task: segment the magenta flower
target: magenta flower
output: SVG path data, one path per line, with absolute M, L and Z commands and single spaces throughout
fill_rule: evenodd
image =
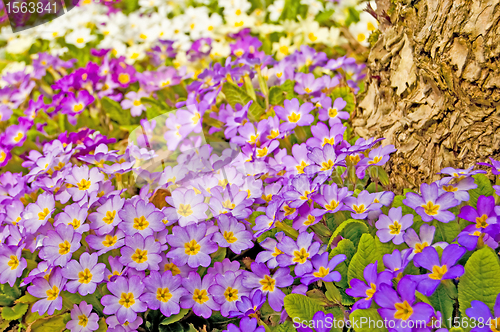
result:
M 90 104 L 94 102 L 95 98 L 86 90 L 79 90 L 77 98 L 73 92 L 67 92 L 68 96 L 61 101 L 62 109 L 62 113 L 68 115 L 68 120 L 72 125 L 76 125 L 77 121 L 76 116 L 84 111 Z
M 66 328 L 73 332 L 91 332 L 96 330 L 100 327 L 98 322 L 99 318 L 96 313 L 91 313 L 93 308 L 91 304 L 87 304 L 84 300 L 78 305 L 74 303 L 73 309 L 71 311 L 71 320 L 66 324 Z
M 284 132 L 291 130 L 298 126 L 309 126 L 314 120 L 314 116 L 309 113 L 315 108 L 312 104 L 308 102 L 300 105 L 298 98 L 293 99 L 284 101 L 284 108 L 280 106 L 276 106 L 274 109 L 276 114 L 282 120 L 286 122 L 280 126 L 280 131 Z
M 22 215 L 22 225 L 26 228 L 27 232 L 34 234 L 40 227 L 45 225 L 52 214 L 55 208 L 55 201 L 53 195 L 50 193 L 46 192 L 38 196 L 36 203 L 29 203 Z
M 206 213 L 208 206 L 204 202 L 204 196 L 200 194 L 197 194 L 191 189 L 184 192 L 178 189 L 173 191 L 171 197 L 167 197 L 167 202 L 174 208 L 166 208 L 167 213 L 171 212 L 171 211 L 176 213 L 176 217 L 180 226 L 184 226 L 198 222 L 207 219 Z
M 125 200 L 118 195 L 116 195 L 108 198 L 104 203 L 104 204 L 98 207 L 96 212 L 91 213 L 88 218 L 91 222 L 90 227 L 95 230 L 98 235 L 105 235 L 110 233 L 116 226 L 120 224 L 122 220 L 119 216 L 119 212 L 122 210 Z
M 117 319 L 120 324 L 124 324 L 127 322 L 131 323 L 137 320 L 137 312 L 145 312 L 147 309 L 147 304 L 140 300 L 141 295 L 143 294 L 144 286 L 139 276 L 133 276 L 128 279 L 124 277 L 120 276 L 113 282 L 108 282 L 107 285 L 108 290 L 113 294 L 111 295 L 105 295 L 101 300 L 101 302 L 104 306 L 103 314 L 110 315 L 116 314 Z
M 160 269 L 158 264 L 161 260 L 160 254 L 161 244 L 157 242 L 153 235 L 143 238 L 141 234 L 135 234 L 135 235 L 125 237 L 125 246 L 121 248 L 121 252 L 120 263 L 136 269 L 139 271 L 143 271 L 147 269 L 156 271 Z
M 404 242 L 403 237 L 405 233 L 405 230 L 409 228 L 413 223 L 413 214 L 408 214 L 402 217 L 402 207 L 398 207 L 396 208 L 391 208 L 389 211 L 388 216 L 383 214 L 380 215 L 378 220 L 375 225 L 378 230 L 377 235 L 382 243 L 385 243 L 391 241 L 395 244 L 398 245 Z
M 459 201 L 455 199 L 453 193 L 448 192 L 441 195 L 438 194 L 438 187 L 436 183 L 428 184 L 423 183 L 420 188 L 421 190 L 422 196 L 414 193 L 408 192 L 405 199 L 403 201 L 404 204 L 414 209 L 421 216 L 423 221 L 430 222 L 435 219 L 441 222 L 446 223 L 455 219 L 455 215 L 451 212 L 446 210 L 459 205 Z
M 209 274 L 206 275 L 202 280 L 199 274 L 195 272 L 190 272 L 188 278 L 182 280 L 183 287 L 187 290 L 188 294 L 181 297 L 180 306 L 185 309 L 191 308 L 196 315 L 208 318 L 212 315 L 212 311 L 220 311 L 220 305 L 214 301 L 213 295 L 209 291 L 210 286 L 214 283 L 214 276 Z
M 80 246 L 81 234 L 75 232 L 73 227 L 65 224 L 59 224 L 55 229 L 47 232 L 47 236 L 43 240 L 43 247 L 40 251 L 40 257 L 45 260 L 51 265 L 64 266 L 68 263 L 72 255 Z
M 200 266 L 207 267 L 210 265 L 211 259 L 210 254 L 218 250 L 217 244 L 212 241 L 212 235 L 207 235 L 207 224 L 203 223 L 195 225 L 191 225 L 184 227 L 174 226 L 172 230 L 172 234 L 167 236 L 168 244 L 173 248 L 167 253 L 167 257 L 172 259 L 175 264 L 181 266 L 187 264 L 193 268 L 197 268 Z
M 422 267 L 432 272 L 425 275 L 412 276 L 414 277 L 412 279 L 418 283 L 417 287 L 418 291 L 427 296 L 431 296 L 435 291 L 441 282 L 442 280 L 458 278 L 463 275 L 465 271 L 463 265 L 455 265 L 462 256 L 466 253 L 466 249 L 456 244 L 450 244 L 443 250 L 441 259 L 440 259 L 435 247 L 427 247 L 423 249 L 421 253 L 416 254 L 413 259 L 414 263 L 416 267 Z
M 148 203 L 143 200 L 138 200 L 135 204 L 130 201 L 126 202 L 122 210 L 117 213 L 122 220 L 118 227 L 130 236 L 138 234 L 145 238 L 152 235 L 156 232 L 162 231 L 165 227 L 165 225 L 162 221 L 165 215 L 155 207 L 153 203 Z
M 254 247 L 253 239 L 253 235 L 251 232 L 247 231 L 245 225 L 239 222 L 233 217 L 229 217 L 223 214 L 218 217 L 217 223 L 219 227 L 219 232 L 214 233 L 213 240 L 221 247 L 228 247 L 236 254 L 240 254 L 244 250 Z
M 62 298 L 60 294 L 66 283 L 66 279 L 63 278 L 60 268 L 54 268 L 51 273 L 48 279 L 41 277 L 35 278 L 32 285 L 28 287 L 28 293 L 40 299 L 35 303 L 33 304 L 32 313 L 37 312 L 41 315 L 47 313 L 51 315 L 57 310 L 62 309 Z
M 415 303 L 416 299 L 415 296 L 416 284 L 409 277 L 405 277 L 399 281 L 397 288 L 397 292 L 389 285 L 384 283 L 380 285 L 380 289 L 374 295 L 375 302 L 381 307 L 377 310 L 383 319 L 388 321 L 388 326 L 395 326 L 394 330 L 398 332 L 408 331 L 408 326 L 418 326 L 418 322 L 425 321 L 426 324 L 429 323 L 431 317 L 434 313 L 434 309 L 429 304 L 422 302 Z
M 65 289 L 72 293 L 76 293 L 77 291 L 83 296 L 94 293 L 98 284 L 104 279 L 104 271 L 106 267 L 104 263 L 97 263 L 98 257 L 97 253 L 90 254 L 86 252 L 80 256 L 79 262 L 75 260 L 72 260 L 62 269 L 62 273 L 65 278 L 69 280 Z
M 8 246 L 5 244 L 0 244 L 0 284 L 10 283 L 9 284 L 12 288 L 16 281 L 16 279 L 22 275 L 24 270 L 27 266 L 27 262 L 25 258 L 21 257 L 23 246 Z
M 180 297 L 186 295 L 187 291 L 182 287 L 182 277 L 179 275 L 173 276 L 171 271 L 167 271 L 162 274 L 156 271 L 151 271 L 150 275 L 144 279 L 144 282 L 146 289 L 140 300 L 148 304 L 148 308 L 155 310 L 160 309 L 163 315 L 167 317 L 178 314 L 180 311 L 179 301 L 180 303 Z
M 282 309 L 285 295 L 280 288 L 287 287 L 291 285 L 294 279 L 290 274 L 290 268 L 279 268 L 272 274 L 265 264 L 253 262 L 251 265 L 252 272 L 245 271 L 244 273 L 243 286 L 252 289 L 260 289 L 268 298 L 269 304 L 273 310 L 280 312 Z
M 28 130 L 33 126 L 33 122 L 25 118 L 19 118 L 19 125 L 11 125 L 7 127 L 4 133 L 0 136 L 0 140 L 3 146 L 10 148 L 18 146 L 22 146 L 26 140 Z

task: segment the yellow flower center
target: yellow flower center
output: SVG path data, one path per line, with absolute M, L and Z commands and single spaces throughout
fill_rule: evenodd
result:
M 48 208 L 44 208 L 41 213 L 40 211 L 38 214 L 39 220 L 43 220 L 48 216 L 50 212 Z
M 168 288 L 158 288 L 157 291 L 156 297 L 159 301 L 164 302 L 168 302 L 172 296 Z
M 359 42 L 363 42 L 366 38 L 365 34 L 361 33 L 360 32 L 357 36 L 358 43 Z
M 370 300 L 373 296 L 376 291 L 376 285 L 373 283 L 370 284 L 371 288 L 367 289 L 365 293 L 367 297 L 366 296 L 366 300 Z
M 164 265 L 165 271 L 171 271 L 173 276 L 177 275 L 181 273 L 180 269 L 173 263 L 167 263 Z
M 333 168 L 334 164 L 335 163 L 331 160 L 326 161 L 328 162 L 324 162 L 320 165 L 323 167 L 319 170 L 324 171 L 329 170 Z
M 285 45 L 284 45 L 280 47 L 279 50 L 282 54 L 287 55 L 289 54 L 289 48 Z
M 52 288 L 46 291 L 47 299 L 47 300 L 52 301 L 57 299 L 59 294 L 59 290 L 57 286 L 55 284 Z
M 81 103 L 77 104 L 76 103 L 73 107 L 73 112 L 77 113 L 78 112 L 82 110 L 83 108 L 83 104 Z
M 353 210 L 358 214 L 364 213 L 366 210 L 365 206 L 363 205 L 365 204 L 360 204 L 362 205 L 357 206 L 359 205 L 353 205 Z
M 490 328 L 492 332 L 500 332 L 500 317 L 497 317 L 493 319 L 492 318 Z
M 11 270 L 15 270 L 19 265 L 20 263 L 18 257 L 16 255 L 12 255 L 11 254 L 10 259 L 7 263 Z
M 328 210 L 332 211 L 336 209 L 339 205 L 340 203 L 333 199 L 332 199 L 330 203 L 325 205 L 325 208 Z
M 74 229 L 78 229 L 81 225 L 81 221 L 75 218 L 76 219 L 72 219 L 74 220 L 68 224 L 71 225 L 72 225 Z
M 448 270 L 446 265 L 440 266 L 435 265 L 434 267 L 433 265 L 432 273 L 428 277 L 434 280 L 440 280 L 443 278 L 444 274 L 446 274 Z
M 77 37 L 76 42 L 80 44 L 83 43 L 84 43 L 84 38 L 80 38 L 82 37 L 78 38 Z
M 285 212 L 285 216 L 288 216 L 293 214 L 296 210 L 295 208 L 292 208 L 287 205 L 286 204 L 283 208 Z
M 274 139 L 279 136 L 280 133 L 279 130 L 271 130 L 270 135 L 267 136 L 268 139 Z
M 279 255 L 284 253 L 276 247 L 275 248 L 275 252 L 273 253 L 272 254 L 273 257 L 277 257 Z
M 272 194 L 267 195 L 263 194 L 261 198 L 267 202 L 270 202 L 273 196 Z
M 224 208 L 229 209 L 233 209 L 235 208 L 235 204 L 233 203 L 228 199 L 229 200 L 224 201 L 222 204 Z
M 257 157 L 260 158 L 265 157 L 268 153 L 268 149 L 269 148 L 265 147 L 261 149 L 258 149 L 257 152 Z
M 437 215 L 440 207 L 439 205 L 435 205 L 430 201 L 428 201 L 427 204 L 423 204 L 422 206 L 424 209 L 425 213 L 431 216 Z
M 140 264 L 146 262 L 148 258 L 147 257 L 148 250 L 142 250 L 139 248 L 137 248 L 135 252 L 131 257 L 133 261 Z
M 394 318 L 396 319 L 400 319 L 405 321 L 409 319 L 413 313 L 413 308 L 409 305 L 407 301 L 402 302 L 404 303 L 396 303 L 395 306 L 396 311 L 394 314 Z
M 134 106 L 137 107 L 143 104 L 141 102 L 140 100 L 134 100 L 133 103 Z
M 329 117 L 334 118 L 337 116 L 338 112 L 339 111 L 335 108 L 329 108 L 328 113 Z
M 89 189 L 91 185 L 91 181 L 85 180 L 87 179 L 82 179 L 77 185 L 80 191 L 84 191 Z
M 91 282 L 93 276 L 88 268 L 85 269 L 85 270 L 78 273 L 79 281 L 79 282 L 83 284 L 87 284 Z
M 85 315 L 83 314 L 78 316 L 78 325 L 83 326 L 81 327 L 85 327 L 88 323 L 88 317 Z
M 289 122 L 296 123 L 300 120 L 301 116 L 300 112 L 299 114 L 298 114 L 294 112 L 292 112 L 292 114 L 288 116 L 288 118 Z
M 322 145 L 323 148 L 326 144 L 334 145 L 335 143 L 335 138 L 331 137 L 333 138 L 324 138 Z
M 227 287 L 227 288 L 224 293 L 224 295 L 225 297 L 228 302 L 232 302 L 238 300 L 238 290 L 236 289 L 230 288 L 232 287 Z
M 134 294 L 132 293 L 126 293 L 122 292 L 120 297 L 119 301 L 118 301 L 120 305 L 125 306 L 123 307 L 128 308 L 130 307 L 135 303 Z
M 185 246 L 185 253 L 188 255 L 197 255 L 201 249 L 201 247 L 194 238 L 189 242 L 185 243 L 184 248 Z
M 316 41 L 318 37 L 312 32 L 311 31 L 308 35 L 308 38 L 313 42 L 315 42 Z
M 314 276 L 318 278 L 323 278 L 329 274 L 329 268 L 324 268 L 326 267 L 321 266 L 318 271 L 313 273 Z
M 121 84 L 126 84 L 130 81 L 130 77 L 129 74 L 125 73 L 121 73 L 121 75 L 120 73 L 118 79 Z
M 193 212 L 191 208 L 190 204 L 182 204 L 182 202 L 179 206 L 179 209 L 177 210 L 178 214 L 184 217 L 187 217 L 193 214 Z
M 293 261 L 294 262 L 301 264 L 304 264 L 309 256 L 309 254 L 306 250 L 305 248 L 301 248 L 299 251 L 295 251 L 293 252 L 294 256 Z
M 109 247 L 114 246 L 117 242 L 117 236 L 106 235 L 105 240 L 101 242 L 104 246 Z
M 299 198 L 302 200 L 306 200 L 308 199 L 308 195 L 311 193 L 309 191 L 305 191 L 301 197 Z
M 268 275 L 265 275 L 264 278 L 259 281 L 259 282 L 262 286 L 263 291 L 266 291 L 273 292 L 275 287 L 276 281 L 276 280 L 272 278 Z
M 396 235 L 400 234 L 402 227 L 402 225 L 397 221 L 393 221 L 395 222 L 391 225 L 389 225 L 390 233 L 390 234 L 395 235 Z
M 71 248 L 71 244 L 66 240 L 65 241 L 59 244 L 59 253 L 60 255 L 64 255 L 69 253 Z
M 193 300 L 198 303 L 201 304 L 202 304 L 208 301 L 209 299 L 207 292 L 205 289 L 199 290 L 201 289 L 195 289 L 193 295 Z
M 304 174 L 304 168 L 308 166 L 308 165 L 305 161 L 301 161 L 300 165 L 297 165 L 296 167 L 298 174 Z
M 146 229 L 149 225 L 149 223 L 146 219 L 145 216 L 142 216 L 138 218 L 134 218 L 134 220 L 133 227 L 138 230 L 142 230 Z
M 315 221 L 315 217 L 312 215 L 308 215 L 306 220 L 305 220 L 303 224 L 306 226 L 308 226 L 314 223 Z
M 237 239 L 234 235 L 233 232 L 229 232 L 225 231 L 224 232 L 223 236 L 225 240 L 229 243 L 233 243 L 237 241 Z
M 113 221 L 116 215 L 116 211 L 115 210 L 113 211 L 107 211 L 104 218 L 101 220 L 107 224 L 111 224 Z
M 369 161 L 368 164 L 376 164 L 382 160 L 382 158 L 383 157 L 377 156 L 375 157 L 374 157 L 373 161 Z
M 421 253 L 423 249 L 429 246 L 430 245 L 426 242 L 422 242 L 424 243 L 416 243 L 415 246 L 415 253 Z
M 307 87 L 303 89 L 305 90 L 304 91 L 307 93 L 311 93 L 312 91 L 313 90 L 308 87 Z
M 445 185 L 442 187 L 444 191 L 450 192 L 454 192 L 458 191 L 458 188 L 452 185 Z
M 488 224 L 486 221 L 488 218 L 489 217 L 485 214 L 484 214 L 480 217 L 477 217 L 476 220 L 476 228 L 485 228 L 489 225 Z

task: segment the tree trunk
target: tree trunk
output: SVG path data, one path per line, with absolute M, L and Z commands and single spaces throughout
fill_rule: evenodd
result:
M 384 144 L 393 144 L 399 150 L 392 156 L 387 168 L 395 191 L 401 192 L 403 188 L 416 188 L 423 182 L 433 181 L 441 177 L 435 174 L 445 167 L 467 168 L 480 161 L 487 161 L 488 157 L 498 157 L 500 150 L 500 0 L 391 0 L 378 0 L 376 13 L 380 22 L 380 34 L 368 57 L 367 89 L 359 106 L 353 124 L 355 133 L 362 137 L 386 137 Z

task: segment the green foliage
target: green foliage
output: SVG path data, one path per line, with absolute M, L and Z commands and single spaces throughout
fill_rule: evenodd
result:
M 304 321 L 310 321 L 316 312 L 321 311 L 321 306 L 315 301 L 310 298 L 300 294 L 290 294 L 285 296 L 284 303 L 285 308 L 288 314 L 291 318 L 301 322 Z
M 345 107 L 342 111 L 347 111 L 350 115 L 352 113 L 354 109 L 356 104 L 355 101 L 355 97 L 350 87 L 335 87 L 330 94 L 333 103 L 337 98 L 341 98 L 347 103 Z
M 265 111 L 258 103 L 249 96 L 247 92 L 235 84 L 234 83 L 226 82 L 223 86 L 222 91 L 226 97 L 229 104 L 233 107 L 237 104 L 244 106 L 253 100 L 253 102 L 249 109 L 248 114 L 249 120 L 254 121 L 258 121 Z
M 444 241 L 449 243 L 453 242 L 456 236 L 460 233 L 461 229 L 458 222 L 454 220 L 447 223 L 443 223 L 437 220 L 433 220 L 430 224 L 436 227 L 434 242 L 439 242 Z
M 356 248 L 350 239 L 343 239 L 338 243 L 337 247 L 333 248 L 329 256 L 330 259 L 336 255 L 341 254 L 346 255 L 346 260 L 337 265 L 334 271 L 338 271 L 342 276 L 341 281 L 337 282 L 336 281 L 336 285 L 342 288 L 348 288 L 347 277 L 349 263 L 356 252 Z
M 444 285 L 440 284 L 438 288 L 434 294 L 429 298 L 430 303 L 436 311 L 440 311 L 442 315 L 442 323 L 448 325 L 448 318 L 452 318 L 453 314 L 454 306 L 454 301 L 450 297 Z M 454 285 L 451 286 L 455 287 Z
M 476 180 L 474 181 L 478 188 L 470 190 L 469 191 L 470 198 L 468 203 L 475 208 L 477 205 L 478 198 L 482 195 L 486 196 L 490 196 L 494 194 L 494 190 L 489 179 L 488 179 L 486 175 L 482 174 L 477 174 L 472 176 Z
M 352 312 L 349 317 L 351 324 L 356 332 L 386 332 L 387 330 L 385 327 L 381 328 L 377 328 L 377 322 L 379 326 L 384 326 L 383 321 L 380 315 L 378 314 L 377 309 L 372 308 L 368 309 L 359 309 Z M 371 321 L 375 322 L 375 326 L 372 322 L 371 326 L 368 325 L 368 321 Z M 382 321 L 382 323 L 378 323 L 378 321 Z
M 189 311 L 189 309 L 181 309 L 179 313 L 175 315 L 170 316 L 161 321 L 160 325 L 167 325 L 172 324 L 178 321 L 184 317 Z
M 108 114 L 110 118 L 116 122 L 121 125 L 128 125 L 132 124 L 132 119 L 129 110 L 124 110 L 119 103 L 107 97 L 103 97 L 101 100 L 103 110 Z
M 356 254 L 353 257 L 350 263 L 348 270 L 348 279 L 349 283 L 353 278 L 364 280 L 363 273 L 366 266 L 378 260 L 380 266 L 383 254 L 377 246 L 377 241 L 369 234 L 363 234 L 360 240 Z
M 285 98 L 283 91 L 279 86 L 274 86 L 270 88 L 269 93 L 269 101 L 270 105 L 281 105 L 283 102 Z
M 280 324 L 271 331 L 275 332 L 295 332 L 296 330 L 292 322 L 288 321 L 286 321 L 282 324 Z
M 465 265 L 465 273 L 460 279 L 458 287 L 458 299 L 461 315 L 466 317 L 465 310 L 471 306 L 470 302 L 474 300 L 482 301 L 492 309 L 494 305 L 497 295 L 500 294 L 500 264 L 499 259 L 495 251 L 488 247 L 486 247 L 474 252 Z
M 19 281 L 13 286 L 15 287 L 10 287 L 10 285 L 6 283 L 4 284 L 0 284 L 0 306 L 7 307 L 13 305 L 15 300 L 17 300 L 20 296 L 21 298 L 21 291 L 18 285 L 19 285 Z
M 28 308 L 28 304 L 18 303 L 11 307 L 4 307 L 2 310 L 1 315 L 3 319 L 8 320 L 16 320 L 22 318 L 23 316 L 26 312 Z

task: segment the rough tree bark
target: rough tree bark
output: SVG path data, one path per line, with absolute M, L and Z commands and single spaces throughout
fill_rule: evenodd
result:
M 353 124 L 356 133 L 362 137 L 386 137 L 384 144 L 394 144 L 398 151 L 392 156 L 387 168 L 393 183 L 393 189 L 400 193 L 403 188 L 416 188 L 423 182 L 433 181 L 440 178 L 436 173 L 446 166 L 465 168 L 492 157 L 499 157 L 500 150 L 500 0 L 377 0 L 377 15 L 379 19 L 381 33 L 368 58 L 368 68 L 367 89 L 357 111 Z

